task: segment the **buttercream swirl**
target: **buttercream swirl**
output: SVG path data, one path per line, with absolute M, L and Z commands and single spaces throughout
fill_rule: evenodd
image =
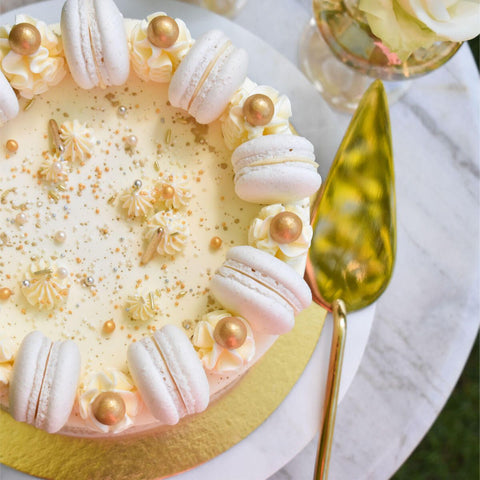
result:
M 39 169 L 39 175 L 46 181 L 55 184 L 68 180 L 65 163 L 62 157 L 57 155 L 51 155 L 50 153 L 46 153 L 43 161 Z
M 155 297 L 147 299 L 140 295 L 134 295 L 127 298 L 125 309 L 133 320 L 139 320 L 143 322 L 146 322 L 153 319 L 159 312 L 159 306 L 155 302 Z
M 158 48 L 149 41 L 147 32 L 148 26 L 151 20 L 158 16 L 167 15 L 161 11 L 150 15 L 145 19 L 137 23 L 132 30 L 130 36 L 130 47 L 131 59 L 133 67 L 138 76 L 145 81 L 153 81 L 161 83 L 169 83 L 173 73 L 189 50 L 194 42 L 184 22 L 180 19 L 175 19 L 179 29 L 179 35 L 176 41 L 171 47 L 165 48 Z
M 55 273 L 55 268 L 42 260 L 31 264 L 29 272 L 26 273 L 26 282 L 21 282 L 21 290 L 29 304 L 36 307 L 40 310 L 52 310 L 64 302 L 69 293 L 69 286 L 64 284 L 64 280 L 57 277 Z
M 280 93 L 270 86 L 259 86 L 254 82 L 247 78 L 242 85 L 233 96 L 227 108 L 221 118 L 222 131 L 224 137 L 225 143 L 230 150 L 233 150 L 243 143 L 249 140 L 263 135 L 278 134 L 292 134 L 289 120 L 292 114 L 290 101 L 286 95 Z M 253 126 L 245 120 L 243 113 L 243 106 L 247 98 L 255 94 L 263 94 L 268 96 L 272 101 L 274 105 L 274 114 L 270 122 L 263 126 Z
M 12 26 L 8 25 L 0 26 L 0 67 L 13 88 L 17 89 L 23 97 L 30 99 L 35 95 L 46 92 L 50 87 L 58 84 L 66 74 L 66 69 L 61 38 L 48 26 L 43 22 L 26 15 L 16 15 L 16 23 L 29 23 L 34 25 L 39 31 L 41 35 L 41 44 L 39 48 L 34 54 L 26 56 L 20 55 L 10 49 L 8 38 Z
M 175 255 L 181 252 L 184 248 L 189 234 L 189 230 L 187 222 L 183 217 L 171 211 L 162 211 L 157 213 L 149 219 L 149 221 L 145 237 L 148 242 L 152 240 L 152 237 L 158 233 L 159 226 L 163 229 L 163 234 L 157 247 L 157 253 L 162 256 L 167 255 Z
M 113 368 L 109 368 L 103 372 L 91 372 L 82 382 L 78 391 L 78 402 L 80 415 L 92 429 L 105 433 L 118 433 L 126 429 L 133 424 L 132 418 L 138 414 L 140 409 L 140 399 L 132 380 L 119 370 Z M 119 394 L 125 403 L 126 409 L 125 417 L 121 421 L 114 425 L 110 426 L 100 423 L 95 417 L 92 411 L 92 405 L 98 395 L 103 392 L 115 392 Z
M 156 195 L 159 203 L 166 209 L 172 208 L 177 210 L 187 205 L 189 202 L 192 196 L 191 192 L 185 179 L 176 177 L 172 175 L 169 175 L 162 179 L 155 185 Z M 173 195 L 169 198 L 162 197 L 162 193 L 166 187 L 173 187 Z
M 121 207 L 126 210 L 129 217 L 137 217 L 141 216 L 146 217 L 150 212 L 152 210 L 155 199 L 148 191 L 131 188 L 121 195 L 119 199 Z
M 77 160 L 81 161 L 91 157 L 92 151 L 95 143 L 95 139 L 91 130 L 87 128 L 86 124 L 81 123 L 77 119 L 63 123 L 60 127 L 60 137 L 63 142 L 65 148 L 64 155 L 65 159 L 73 162 Z
M 303 275 L 304 271 L 306 258 L 311 241 L 313 232 L 309 219 L 309 200 L 307 199 L 299 202 L 285 205 L 281 204 L 270 205 L 262 208 L 250 226 L 248 236 L 248 244 L 273 255 L 292 266 L 299 274 Z M 299 237 L 293 242 L 284 244 L 280 244 L 273 240 L 270 234 L 270 227 L 272 219 L 278 214 L 285 211 L 292 212 L 298 216 L 302 222 L 302 231 Z
M 13 364 L 14 356 L 16 349 L 15 345 L 11 338 L 7 337 L 0 336 L 0 384 L 8 385 L 10 380 Z
M 214 335 L 214 330 L 217 323 L 223 318 L 233 315 L 226 310 L 217 310 L 203 315 L 202 320 L 196 325 L 192 341 L 202 362 L 205 369 L 219 373 L 234 372 L 244 367 L 253 359 L 255 352 L 255 342 L 252 331 L 248 323 L 245 319 L 238 317 L 247 328 L 247 336 L 245 342 L 239 348 L 230 350 L 221 346 L 215 342 Z

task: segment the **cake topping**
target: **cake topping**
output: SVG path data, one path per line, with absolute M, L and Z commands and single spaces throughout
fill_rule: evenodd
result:
M 62 153 L 66 150 L 65 149 L 63 142 L 60 136 L 60 130 L 57 123 L 54 119 L 50 119 L 48 123 L 48 129 L 51 136 L 52 141 L 55 148 L 58 153 Z
M 158 235 L 158 230 L 160 226 L 163 230 L 163 234 L 160 239 L 157 248 L 157 253 L 161 255 L 176 255 L 184 249 L 187 238 L 189 234 L 189 229 L 187 224 L 183 217 L 177 214 L 172 213 L 170 212 L 159 212 L 150 218 L 146 235 L 147 242 L 150 242 L 155 235 Z
M 11 48 L 9 40 L 10 34 L 16 27 L 4 26 L 0 26 L 0 67 L 13 88 L 19 91 L 21 96 L 30 99 L 35 95 L 43 93 L 50 87 L 59 83 L 63 78 L 66 72 L 62 43 L 59 37 L 45 23 L 25 15 L 17 15 L 16 20 L 16 26 L 20 24 L 28 24 L 40 33 L 41 41 L 40 46 L 31 54 L 20 54 Z M 30 48 L 35 48 L 33 28 L 29 34 L 33 42 Z M 23 36 L 27 28 L 22 27 Z
M 271 99 L 267 95 L 261 94 L 255 94 L 250 96 L 245 100 L 242 111 L 246 121 L 253 126 L 264 126 L 268 124 L 273 117 L 275 107 Z
M 141 265 L 145 265 L 150 262 L 154 255 L 164 234 L 164 228 L 160 227 L 152 234 L 146 249 L 141 259 Z
M 279 258 L 295 267 L 295 260 L 306 255 L 312 238 L 312 230 L 309 220 L 309 213 L 308 200 L 295 204 L 275 204 L 262 208 L 257 216 L 252 223 L 249 230 L 248 239 L 249 245 L 265 251 Z
M 41 164 L 39 170 L 39 175 L 46 181 L 51 183 L 56 184 L 66 181 L 68 178 L 66 170 L 66 165 L 62 158 L 57 155 L 52 155 L 46 152 L 44 159 Z
M 123 193 L 119 199 L 121 207 L 126 210 L 129 217 L 137 217 L 141 216 L 145 217 L 151 212 L 154 199 L 152 195 L 147 190 L 141 190 L 142 183 L 140 180 L 136 180 L 131 188 Z
M 18 148 L 18 143 L 17 141 L 13 139 L 8 139 L 5 145 L 5 146 L 8 152 L 13 153 L 17 152 Z
M 75 120 L 63 123 L 60 128 L 60 137 L 65 149 L 64 153 L 65 159 L 73 162 L 77 160 L 82 161 L 91 157 L 92 152 L 95 140 L 91 131 L 86 126 L 75 119 Z
M 138 320 L 144 322 L 151 320 L 158 314 L 160 310 L 158 306 L 155 301 L 155 295 L 152 291 L 146 300 L 143 296 L 138 295 L 130 296 L 127 300 L 125 309 L 133 320 Z
M 112 334 L 115 330 L 116 326 L 115 322 L 111 319 L 109 320 L 108 320 L 103 324 L 102 329 L 103 333 L 107 334 L 108 335 Z
M 1 287 L 0 290 L 0 300 L 8 300 L 13 293 L 8 287 Z
M 8 337 L 0 337 L 0 384 L 8 385 L 9 383 L 13 366 L 14 355 L 16 350 L 14 342 Z
M 218 373 L 235 371 L 245 366 L 252 360 L 255 353 L 255 344 L 253 334 L 248 322 L 244 319 L 240 317 L 234 317 L 228 312 L 224 310 L 218 310 L 213 312 L 203 315 L 202 320 L 196 326 L 192 341 L 205 368 Z
M 134 27 L 130 35 L 131 57 L 133 67 L 138 76 L 146 81 L 150 80 L 161 83 L 169 82 L 174 71 L 194 43 L 188 30 L 183 21 L 179 19 L 175 20 L 160 12 L 149 16 Z
M 64 302 L 69 292 L 69 287 L 63 284 L 63 279 L 56 280 L 57 276 L 53 274 L 54 269 L 45 262 L 41 261 L 31 265 L 29 275 L 31 277 L 26 279 L 21 282 L 21 291 L 30 305 L 35 306 L 40 310 L 52 310 Z
M 222 247 L 223 242 L 221 238 L 217 236 L 214 236 L 210 241 L 210 248 L 212 248 L 213 250 L 217 250 Z
M 15 222 L 18 226 L 22 226 L 26 224 L 28 220 L 28 217 L 26 213 L 25 212 L 21 212 L 17 214 L 15 218 Z
M 81 417 L 89 422 L 90 426 L 99 431 L 105 433 L 110 432 L 117 433 L 123 431 L 133 423 L 131 418 L 136 416 L 139 410 L 139 399 L 134 386 L 130 379 L 123 373 L 116 369 L 110 368 L 104 372 L 92 373 L 88 375 L 79 387 L 78 403 Z
M 290 102 L 287 96 L 281 94 L 273 88 L 268 86 L 259 86 L 247 78 L 231 99 L 229 105 L 221 118 L 222 130 L 227 147 L 232 150 L 248 140 L 264 135 L 279 134 L 291 134 L 289 119 L 292 115 Z M 273 107 L 272 117 L 270 116 Z
M 19 55 L 26 56 L 32 55 L 38 51 L 41 43 L 41 34 L 35 26 L 29 23 L 18 23 L 10 31 L 8 39 L 11 50 Z
M 160 203 L 164 205 L 165 208 L 172 208 L 177 210 L 187 205 L 189 202 L 192 196 L 187 183 L 184 179 L 179 179 L 172 175 L 168 175 L 165 179 L 160 180 L 155 187 L 157 196 Z

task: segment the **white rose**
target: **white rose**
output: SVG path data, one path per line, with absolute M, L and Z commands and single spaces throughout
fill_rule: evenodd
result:
M 404 60 L 414 51 L 421 47 L 428 48 L 435 42 L 445 40 L 460 42 L 468 40 L 480 34 L 480 4 L 478 0 L 360 0 L 359 8 L 366 13 L 368 23 L 373 33 L 391 50 Z

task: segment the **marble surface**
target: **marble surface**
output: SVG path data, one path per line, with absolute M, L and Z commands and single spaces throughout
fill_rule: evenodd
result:
M 464 46 L 448 64 L 427 76 L 414 81 L 405 96 L 391 108 L 397 190 L 398 240 L 398 257 L 391 285 L 378 303 L 370 338 L 358 372 L 339 406 L 330 473 L 332 479 L 384 480 L 390 477 L 410 454 L 432 424 L 451 392 L 461 372 L 479 326 L 479 144 L 478 140 L 480 93 L 478 87 L 479 75 L 468 48 Z M 302 29 L 310 16 L 308 0 L 251 0 L 234 21 L 262 38 L 294 63 L 297 59 L 297 45 Z M 293 421 L 282 439 L 266 437 L 264 447 L 248 448 L 240 452 L 245 461 L 254 458 L 262 463 L 262 450 L 268 451 L 270 441 L 277 442 L 283 462 L 293 459 L 269 480 L 308 479 L 312 476 L 316 437 L 301 450 L 291 448 L 290 435 L 303 428 Z M 287 406 L 298 409 L 304 408 L 308 399 L 293 392 L 287 399 Z M 343 131 L 349 120 L 346 115 L 333 113 L 332 120 Z M 25 2 L 18 0 L 1 0 L 1 9 L 6 10 Z M 261 465 L 265 479 L 280 465 Z M 301 380 L 309 380 L 310 364 Z

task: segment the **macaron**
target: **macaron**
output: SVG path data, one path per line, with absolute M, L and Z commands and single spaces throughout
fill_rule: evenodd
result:
M 77 84 L 84 89 L 90 89 L 98 86 L 102 88 L 113 85 L 122 85 L 128 78 L 130 65 L 127 38 L 122 15 L 112 0 L 67 0 L 63 7 L 61 17 L 61 30 L 65 56 L 72 75 Z
M 19 104 L 17 98 L 13 89 L 8 81 L 2 72 L 0 70 L 0 126 L 1 126 L 18 115 L 19 109 Z
M 206 33 L 198 39 L 184 58 L 175 72 L 170 82 L 168 96 L 171 104 L 186 111 L 195 118 L 198 123 L 205 124 L 212 122 L 220 116 L 227 106 L 234 93 L 241 85 L 246 78 L 248 61 L 247 53 L 242 49 L 236 48 L 225 34 L 218 30 L 213 30 Z
M 127 351 L 127 359 L 130 372 L 135 383 L 152 415 L 163 424 L 173 425 L 186 415 L 197 413 L 205 410 L 208 405 L 210 396 L 208 379 L 199 358 L 191 342 L 181 329 L 173 325 L 167 325 L 156 331 L 153 336 L 144 338 L 137 342 L 131 343 Z
M 212 278 L 210 289 L 215 298 L 228 310 L 246 319 L 256 332 L 280 335 L 289 331 L 293 328 L 296 314 L 310 305 L 312 300 L 311 292 L 308 286 L 301 276 L 291 267 L 272 255 L 250 246 L 238 246 L 230 249 L 227 253 L 225 261 Z
M 37 330 L 27 335 L 23 340 L 16 355 L 10 384 L 9 399 L 9 407 L 11 415 L 18 421 L 26 422 L 49 433 L 54 433 L 60 430 L 67 422 L 74 404 L 80 372 L 80 354 L 77 345 L 71 340 L 53 342 Z
M 314 147 L 306 138 L 294 135 L 275 135 L 271 134 L 255 138 L 244 143 L 235 149 L 232 155 L 232 164 L 235 174 L 234 180 L 236 194 L 243 200 L 254 203 L 267 204 L 289 202 L 299 200 L 314 194 L 319 188 L 321 184 L 321 178 L 317 170 L 318 165 L 315 161 Z

